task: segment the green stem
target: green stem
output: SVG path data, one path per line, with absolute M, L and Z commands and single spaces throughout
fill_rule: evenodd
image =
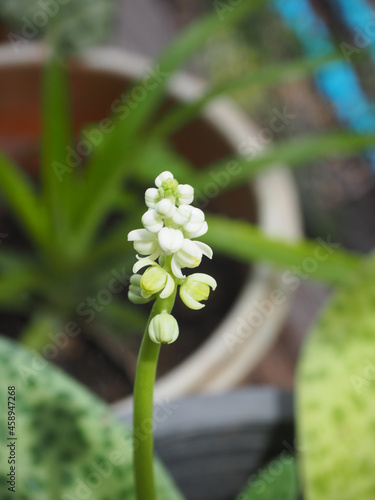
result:
M 153 433 L 151 424 L 153 417 L 153 394 L 158 360 L 160 349 L 160 345 L 153 342 L 150 338 L 148 332 L 149 325 L 154 316 L 164 311 L 171 313 L 175 301 L 177 286 L 175 292 L 169 297 L 165 299 L 157 298 L 152 309 L 147 323 L 138 358 L 134 388 L 134 407 L 133 428 L 134 436 L 138 436 L 134 443 L 134 469 L 136 496 L 137 500 L 156 500 L 154 475 L 153 454 Z
M 62 492 L 61 489 L 62 482 L 61 479 L 60 469 L 58 468 L 58 464 L 57 457 L 51 455 L 47 461 L 48 478 L 49 500 L 57 500 L 61 499 Z

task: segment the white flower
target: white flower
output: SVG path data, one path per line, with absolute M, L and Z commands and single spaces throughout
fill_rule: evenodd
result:
M 155 210 L 159 216 L 163 217 L 171 218 L 174 214 L 176 210 L 176 206 L 175 205 L 170 199 L 166 198 L 158 202 L 155 207 Z
M 193 202 L 194 196 L 194 191 L 193 187 L 187 184 L 180 184 L 178 187 L 178 203 L 181 205 L 188 205 Z
M 207 300 L 209 296 L 210 292 L 210 286 L 214 291 L 217 286 L 216 280 L 212 277 L 206 274 L 201 273 L 197 273 L 187 277 L 185 281 L 180 288 L 180 296 L 185 305 L 190 308 L 196 310 L 203 308 L 204 304 L 199 303 L 203 300 Z
M 174 214 L 172 218 L 173 222 L 178 226 L 182 226 L 188 222 L 191 216 L 191 209 L 194 208 L 189 205 L 183 205 L 179 207 L 178 207 Z
M 164 311 L 162 313 L 157 315 L 152 319 L 150 323 L 148 332 L 150 337 L 153 342 L 158 343 L 162 343 L 169 344 L 175 341 L 178 337 L 179 333 L 179 329 L 178 324 L 175 318 L 170 314 Z
M 163 228 L 164 224 L 161 216 L 157 213 L 155 209 L 150 208 L 142 217 L 142 222 L 145 228 L 151 232 L 157 233 L 158 232 Z
M 170 296 L 173 292 L 175 288 L 175 282 L 171 275 L 157 264 L 155 264 L 144 272 L 140 281 L 141 293 L 143 297 L 147 298 L 157 293 L 161 292 L 160 296 L 162 299 Z
M 188 205 L 182 205 L 177 209 L 172 218 L 173 222 L 177 227 L 182 226 L 184 234 L 186 238 L 196 238 L 201 236 L 207 232 L 208 228 L 207 224 L 205 221 L 205 216 L 203 211 L 195 207 Z
M 158 241 L 160 248 L 164 254 L 170 255 L 174 254 L 180 250 L 184 242 L 184 238 L 183 234 L 180 230 L 166 227 L 165 227 L 159 231 L 158 236 Z
M 160 175 L 156 177 L 155 181 L 155 185 L 159 188 L 161 187 L 163 182 L 167 181 L 169 179 L 173 179 L 174 177 L 172 173 L 168 171 L 165 171 L 160 174 Z
M 156 264 L 155 261 L 150 258 L 151 257 L 140 258 L 137 256 L 138 261 L 134 264 L 132 269 L 133 273 L 138 273 L 138 271 L 144 267 L 148 266 L 152 266 Z
M 203 235 L 208 231 L 208 227 L 207 222 L 203 221 L 205 222 L 198 224 L 188 223 L 184 228 L 184 233 L 187 238 L 197 238 Z
M 185 223 L 183 227 L 184 231 L 185 237 L 190 238 L 196 238 L 201 236 L 207 232 L 208 228 L 207 224 L 205 221 L 205 216 L 203 211 L 195 207 L 191 207 L 191 212 L 190 217 L 187 223 Z
M 150 208 L 155 208 L 156 203 L 161 200 L 157 189 L 155 188 L 150 188 L 146 190 L 145 195 L 145 201 L 146 205 Z
M 176 253 L 172 256 L 171 266 L 173 274 L 178 278 L 183 278 L 185 277 L 182 273 L 181 269 L 186 267 L 189 268 L 193 268 L 197 267 L 201 262 L 203 254 L 204 255 L 211 259 L 213 254 L 212 249 L 207 245 L 201 242 L 197 241 L 192 241 L 188 239 L 184 239 L 181 249 Z
M 134 248 L 139 254 L 144 255 L 150 255 L 155 254 L 154 259 L 160 255 L 160 251 L 158 241 L 158 237 L 156 233 L 151 232 L 146 229 L 139 229 L 131 231 L 128 235 L 128 241 L 133 241 Z

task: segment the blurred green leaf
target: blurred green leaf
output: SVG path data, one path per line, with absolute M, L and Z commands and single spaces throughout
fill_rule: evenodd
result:
M 253 477 L 250 483 L 236 498 L 236 500 L 297 500 L 298 496 L 298 480 L 296 462 L 294 458 L 288 455 L 284 455 L 269 463 L 263 470 Z
M 111 332 L 119 338 L 123 339 L 130 333 L 136 333 L 143 334 L 148 317 L 148 316 L 145 312 L 136 307 L 125 298 L 122 299 L 112 299 L 111 303 L 106 306 L 98 316 L 98 322 L 103 321 L 105 325 L 109 327 Z
M 291 167 L 299 167 L 322 158 L 358 153 L 373 147 L 375 143 L 375 135 L 361 135 L 345 132 L 327 132 L 323 134 L 307 136 L 285 140 L 274 144 L 259 154 L 254 155 L 254 147 L 249 145 L 248 154 L 228 159 L 207 167 L 197 175 L 194 187 L 204 193 L 207 185 L 212 185 L 213 181 L 223 176 L 228 180 L 221 188 L 223 192 L 241 184 L 246 180 L 253 178 L 263 170 L 269 167 L 282 164 Z M 242 143 L 243 148 L 247 146 Z
M 93 265 L 92 274 L 96 275 L 98 270 L 94 267 L 103 263 L 108 269 L 108 262 L 113 268 L 119 262 L 124 266 L 128 266 L 130 271 L 135 258 L 133 247 L 127 240 L 127 234 L 139 224 L 141 224 L 140 219 L 144 206 L 139 212 L 139 220 L 135 220 L 135 218 L 131 217 L 125 221 L 120 222 L 113 227 L 110 231 L 93 245 L 89 254 L 85 258 L 82 263 L 85 267 Z
M 66 253 L 64 249 L 69 249 L 67 242 L 69 217 L 71 213 L 72 194 L 70 189 L 72 174 L 65 171 L 61 172 L 61 166 L 65 168 L 66 149 L 72 142 L 71 118 L 66 67 L 58 58 L 52 55 L 47 61 L 44 70 L 43 77 L 43 146 L 41 170 L 43 197 L 50 224 L 49 232 L 55 244 L 59 249 L 60 254 Z
M 128 175 L 134 175 L 133 154 L 137 149 L 142 147 L 145 139 L 140 135 L 156 110 L 160 105 L 165 93 L 168 81 L 175 71 L 182 67 L 187 61 L 209 38 L 213 33 L 239 23 L 247 15 L 260 6 L 266 4 L 266 0 L 246 0 L 239 5 L 234 7 L 222 18 L 217 13 L 209 14 L 191 25 L 180 35 L 174 43 L 170 44 L 164 53 L 156 63 L 151 73 L 157 85 L 147 90 L 144 99 L 138 102 L 136 108 L 128 108 L 128 116 L 115 116 L 121 111 L 121 107 L 114 113 L 113 131 L 105 136 L 93 154 L 86 170 L 86 194 L 83 198 L 79 212 L 81 216 L 77 228 L 77 245 L 82 248 L 86 246 L 97 230 L 98 226 L 105 216 L 110 207 L 116 192 L 121 187 L 121 181 Z M 135 86 L 144 87 L 144 83 L 141 79 Z
M 42 353 L 44 347 L 51 343 L 51 339 L 48 335 L 63 331 L 63 323 L 58 316 L 49 311 L 34 311 L 32 316 L 20 339 L 20 343 L 32 351 Z
M 181 156 L 168 144 L 162 141 L 150 140 L 145 145 L 140 152 L 135 161 L 136 167 L 134 173 L 134 177 L 136 178 L 146 186 L 153 185 L 156 177 L 160 174 L 161 170 L 167 170 L 172 172 L 175 177 L 182 183 L 192 183 L 196 175 L 196 169 L 185 157 Z
M 255 92 L 263 91 L 267 88 L 272 87 L 307 76 L 321 66 L 330 61 L 335 59 L 332 57 L 326 57 L 311 61 L 305 58 L 289 63 L 277 64 L 270 66 L 257 69 L 250 73 L 208 89 L 201 97 L 189 103 L 176 105 L 153 129 L 152 133 L 156 138 L 161 138 L 171 134 L 180 128 L 186 123 L 197 116 L 204 108 L 208 104 L 216 97 L 236 91 L 240 89 L 250 89 Z
M 11 210 L 15 213 L 31 237 L 44 249 L 49 248 L 51 244 L 49 240 L 47 218 L 34 189 L 30 181 L 24 173 L 0 152 L 0 193 L 3 197 Z
M 350 500 L 354 499 L 371 500 L 375 499 L 375 454 L 375 306 L 375 255 L 366 260 L 356 274 L 346 273 L 347 280 L 337 292 L 313 329 L 299 364 L 297 389 L 298 433 L 302 476 L 306 498 L 310 500 Z
M 22 42 L 16 38 L 14 34 L 10 34 L 10 42 L 19 50 L 22 44 L 27 44 L 29 40 L 33 40 L 42 36 L 46 36 L 51 45 L 58 51 L 64 53 L 75 52 L 99 42 L 110 32 L 114 4 L 113 0 L 70 0 L 62 2 L 58 1 L 24 0 L 2 0 L 0 4 L 0 16 L 13 26 L 25 37 L 26 41 Z
M 40 282 L 38 275 L 35 271 L 20 266 L 17 268 L 0 274 L 0 302 L 6 304 L 13 301 L 21 300 L 23 294 L 35 289 L 39 286 Z
M 208 223 L 209 231 L 203 238 L 206 243 L 213 247 L 213 250 L 228 256 L 236 258 L 246 262 L 262 262 L 274 265 L 280 268 L 286 268 L 290 276 L 285 278 L 292 280 L 294 276 L 305 277 L 308 268 L 308 278 L 334 284 L 341 283 L 349 273 L 358 270 L 363 260 L 360 256 L 347 252 L 330 243 L 322 240 L 312 241 L 304 240 L 294 243 L 267 236 L 256 227 L 246 222 L 213 215 L 207 215 L 206 219 Z M 312 259 L 315 266 L 310 265 Z M 304 265 L 309 262 L 309 266 Z
M 10 250 L 5 248 L 0 248 L 0 269 L 3 271 L 11 270 L 20 268 L 29 267 L 32 263 L 32 259 L 31 259 L 25 255 L 18 252 L 13 249 Z

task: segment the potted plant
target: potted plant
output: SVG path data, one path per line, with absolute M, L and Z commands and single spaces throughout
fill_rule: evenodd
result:
M 194 188 L 187 184 L 179 184 L 170 171 L 164 171 L 156 177 L 154 186 L 147 189 L 144 197 L 147 210 L 142 217 L 142 228 L 130 231 L 128 237 L 138 254 L 134 265 L 128 295 L 130 301 L 138 305 L 153 301 L 153 306 L 146 324 L 137 364 L 133 403 L 133 456 L 136 499 L 140 500 L 156 498 L 153 455 L 153 427 L 161 427 L 155 424 L 150 426 L 145 424 L 154 421 L 154 387 L 161 344 L 172 344 L 179 339 L 180 327 L 173 310 L 177 297 L 189 308 L 196 311 L 204 307 L 203 303 L 218 286 L 213 276 L 198 271 L 204 257 L 213 258 L 212 248 L 200 240 L 209 231 L 204 212 L 191 204 L 194 199 Z M 234 494 L 231 474 L 224 474 L 228 464 L 228 453 L 234 459 L 237 442 L 236 436 L 244 438 L 241 427 L 241 416 L 261 442 L 259 453 L 248 443 L 250 455 L 256 455 L 255 463 L 263 459 L 272 431 L 291 415 L 271 411 L 266 417 L 266 410 L 276 410 L 275 399 L 263 391 L 258 403 L 255 395 L 241 407 L 241 401 L 232 394 L 225 399 L 229 409 L 235 408 L 235 419 L 228 418 L 231 412 L 221 412 L 222 421 L 216 415 L 213 397 L 205 404 L 203 399 L 194 400 L 190 406 L 184 402 L 182 412 L 179 404 L 173 406 L 167 425 L 166 447 L 169 452 L 163 457 L 172 464 L 189 498 L 228 498 L 228 494 Z M 223 485 L 219 480 L 216 490 L 212 488 L 212 482 L 217 474 L 223 474 Z M 249 404 L 260 405 L 260 413 L 251 416 Z M 236 465 L 234 477 L 241 477 L 241 468 Z M 200 477 L 204 477 L 204 486 L 196 479 Z M 172 435 L 177 423 L 177 438 Z M 263 430 L 258 425 L 267 422 Z M 230 443 L 223 453 L 226 441 Z M 234 426 L 236 433 L 229 432 Z M 247 428 L 244 434 L 251 434 Z M 198 413 L 201 418 L 193 418 Z M 260 437 L 264 432 L 264 442 Z
M 373 137 L 338 133 L 283 143 L 255 158 L 251 157 L 251 142 L 244 155 L 223 161 L 197 172 L 166 143 L 166 138 L 196 114 L 212 97 L 230 88 L 262 82 L 279 81 L 310 70 L 318 64 L 294 63 L 289 67 L 273 67 L 222 87 L 210 90 L 197 99 L 169 111 L 165 118 L 152 119 L 164 93 L 168 78 L 215 29 L 235 22 L 257 5 L 247 2 L 233 10 L 221 22 L 214 16 L 209 16 L 190 28 L 161 58 L 155 66 L 160 83 L 144 93 L 142 87 L 130 96 L 138 96 L 137 106 L 130 102 L 128 94 L 114 104 L 114 112 L 131 113 L 131 120 L 106 121 L 85 129 L 83 138 L 103 136 L 90 150 L 85 166 L 72 146 L 68 151 L 77 164 L 67 162 L 67 145 L 73 144 L 69 118 L 66 88 L 66 48 L 72 48 L 71 30 L 67 39 L 57 16 L 48 34 L 52 43 L 44 71 L 44 135 L 40 187 L 32 175 L 27 177 L 5 156 L 1 157 L 0 180 L 1 192 L 21 228 L 20 243 L 33 250 L 32 258 L 14 250 L 1 252 L 3 304 L 11 310 L 22 311 L 28 321 L 30 310 L 37 313 L 25 332 L 25 345 L 45 347 L 50 330 L 59 332 L 62 323 L 67 337 L 76 337 L 80 333 L 79 325 L 66 320 L 78 297 L 87 297 L 94 285 L 109 300 L 108 289 L 102 285 L 115 277 L 108 275 L 108 263 L 102 264 L 103 257 L 111 256 L 111 267 L 118 263 L 131 265 L 132 253 L 125 254 L 125 235 L 138 227 L 144 209 L 141 193 L 161 173 L 160 162 L 171 169 L 157 188 L 174 190 L 177 186 L 164 188 L 163 182 L 176 177 L 183 186 L 189 185 L 207 197 L 207 188 L 213 179 L 227 179 L 222 192 L 246 182 L 279 160 L 293 165 L 330 153 L 358 151 L 371 145 Z M 51 368 L 34 352 L 28 353 L 3 339 L 2 358 L 10 380 L 8 387 L 8 426 L 3 430 L 14 433 L 15 409 L 11 398 L 16 398 L 17 383 L 21 388 L 22 434 L 29 436 L 20 446 L 28 455 L 30 468 L 25 472 L 22 495 L 27 497 L 29 491 L 41 498 L 56 498 L 91 494 L 96 484 L 98 498 L 109 494 L 103 476 L 108 474 L 108 468 L 91 471 L 100 449 L 110 451 L 117 439 L 103 429 L 113 424 L 105 407 L 79 389 L 73 403 L 70 394 L 76 390 Z M 247 262 L 254 260 L 292 268 L 281 275 L 281 284 L 297 287 L 300 278 L 306 275 L 336 284 L 344 282 L 347 271 L 359 272 L 363 259 L 325 244 L 325 254 L 316 242 L 289 243 L 268 236 L 247 222 L 212 214 L 206 218 L 210 229 L 199 248 L 209 254 L 207 246 Z M 263 311 L 259 321 L 263 323 L 269 315 L 277 318 L 278 305 L 283 306 L 287 298 L 276 281 L 271 300 L 261 304 Z M 226 355 L 234 345 L 240 352 L 248 336 L 238 327 L 223 339 Z M 135 320 L 140 324 L 143 319 L 124 301 L 117 310 L 123 326 Z M 157 282 L 163 286 L 148 296 L 161 295 L 170 281 L 167 261 L 159 261 Z M 191 304 L 202 285 L 175 281 L 174 290 L 185 285 L 185 301 Z M 119 479 L 113 495 L 135 495 L 120 481 L 121 471 L 119 462 L 114 473 Z M 147 395 L 147 423 L 152 422 L 152 391 L 150 386 Z M 42 434 L 33 436 L 40 414 L 46 415 Z M 67 466 L 71 457 L 80 462 L 72 477 Z M 48 379 L 57 397 L 51 399 L 42 382 Z M 149 293 L 153 288 L 139 287 L 139 275 L 132 283 L 133 289 Z M 56 447 L 48 445 L 58 440 L 60 425 L 68 432 Z M 31 464 L 48 462 L 34 477 Z M 160 340 L 164 328 L 154 325 L 154 340 Z M 90 477 L 90 485 L 85 487 L 78 481 L 85 474 Z M 167 498 L 179 495 L 169 483 Z M 271 170 L 259 181 L 265 183 L 275 174 Z M 180 255 L 174 265 L 176 271 L 185 261 Z M 152 469 L 152 456 L 148 447 L 147 468 Z M 174 337 L 176 332 L 174 320 L 167 319 Z M 13 461 L 16 447 L 13 443 L 8 460 Z M 224 386 L 219 375 L 210 383 Z M 145 443 L 152 443 L 149 426 Z M 128 441 L 124 448 L 129 459 L 130 450 Z M 81 140 L 79 155 L 85 156 L 83 145 Z M 183 280 L 177 271 L 171 279 Z M 189 197 L 189 187 L 179 193 Z M 65 465 L 60 472 L 56 466 L 60 461 Z M 15 470 L 9 469 L 9 476 L 15 476 Z M 180 230 L 172 225 L 165 229 Z M 153 222 L 146 217 L 144 225 Z M 62 423 L 55 426 L 61 414 Z M 82 433 L 82 427 L 93 434 Z M 127 196 L 122 196 L 125 184 Z M 101 425 L 96 428 L 93 419 Z
M 222 333 L 231 334 L 241 321 L 245 326 L 249 303 L 262 303 L 279 279 L 273 271 L 259 268 L 250 273 L 227 317 L 210 337 L 207 344 L 202 346 L 185 361 L 160 380 L 159 393 L 180 395 L 197 390 L 208 390 L 218 383 L 217 373 L 219 369 L 228 387 L 233 386 L 249 371 L 250 356 L 254 366 L 277 334 L 288 307 L 287 300 L 276 316 L 270 318 L 246 340 L 246 349 L 234 349 L 229 357 Z M 9 141 L 9 126 L 4 126 L 0 139 L 7 152 L 22 163 L 23 168 L 37 172 L 36 154 L 38 150 L 40 132 L 37 127 L 41 69 L 46 51 L 41 45 L 30 45 L 19 53 L 15 59 L 11 46 L 5 47 L 0 51 L 4 77 L 0 85 L 0 102 L 5 124 L 13 116 L 19 116 L 16 125 L 21 132 Z M 85 59 L 71 70 L 74 108 L 74 128 L 79 131 L 88 123 L 104 121 L 104 109 L 109 109 L 119 92 L 132 81 L 141 77 L 143 69 L 148 66 L 148 62 L 129 54 L 102 49 L 86 55 Z M 231 199 L 223 197 L 215 203 L 219 210 L 253 219 L 256 217 L 263 233 L 276 235 L 279 230 L 293 238 L 299 234 L 298 208 L 289 174 L 285 169 L 278 168 L 271 174 L 261 176 L 249 188 L 236 192 L 236 197 L 247 210 L 226 209 Z M 230 140 L 234 151 L 235 143 L 234 138 L 245 140 L 255 133 L 255 128 L 229 102 L 213 103 L 205 121 L 200 120 L 197 126 L 179 135 L 175 142 L 177 148 L 182 148 L 194 165 L 202 162 L 202 156 L 211 156 L 212 161 L 221 157 L 225 149 L 230 153 Z M 184 75 L 173 83 L 169 93 L 180 102 L 202 94 L 202 84 L 195 79 Z M 94 285 L 91 292 L 76 298 L 75 310 L 90 295 L 96 295 L 111 279 L 106 276 L 102 286 Z M 91 318 L 90 312 L 94 309 L 87 304 L 79 312 L 84 323 Z M 85 148 L 88 133 L 86 129 L 78 140 L 78 149 Z M 202 153 L 208 142 L 221 145 L 210 153 Z M 219 192 L 219 186 L 213 179 L 206 192 Z M 108 254 L 107 258 L 109 273 L 115 267 L 113 257 Z M 21 80 L 29 83 L 27 90 L 16 82 Z M 269 196 L 269 189 L 278 191 L 279 197 Z M 67 149 L 67 157 L 74 158 L 73 149 Z M 98 107 L 97 97 L 99 93 L 102 97 Z M 280 203 L 280 197 L 287 199 L 287 203 Z M 237 273 L 241 280 L 242 267 Z M 35 120 L 28 119 L 31 112 Z M 221 312 L 218 308 L 211 316 Z M 217 377 L 210 376 L 214 370 Z M 23 116 L 25 107 L 28 114 Z M 124 190 L 123 197 L 129 196 Z M 50 343 L 47 337 L 44 343 Z M 122 273 L 122 266 L 117 271 Z M 92 89 L 88 95 L 87 88 Z M 45 347 L 42 340 L 41 349 Z
M 2 196 L 21 230 L 6 242 L 17 241 L 18 249 L 3 249 L 3 309 L 15 311 L 17 323 L 23 326 L 23 343 L 53 358 L 63 351 L 69 339 L 85 337 L 78 333 L 89 328 L 89 338 L 108 350 L 108 343 L 98 330 L 124 331 L 123 325 L 138 327 L 142 324 L 142 317 L 129 308 L 108 286 L 123 290 L 131 256 L 123 250 L 123 236 L 140 216 L 142 209 L 134 190 L 139 193 L 164 163 L 182 181 L 194 183 L 201 205 L 211 199 L 252 178 L 267 166 L 282 160 L 295 164 L 314 153 L 318 155 L 344 148 L 349 152 L 361 149 L 371 142 L 369 136 L 349 137 L 344 134 L 307 139 L 292 145 L 284 144 L 250 162 L 256 131 L 228 104 L 215 105 L 206 113 L 225 136 L 195 122 L 196 133 L 223 145 L 223 136 L 230 147 L 221 148 L 220 154 L 229 154 L 235 142 L 244 146 L 242 155 L 223 161 L 217 155 L 201 174 L 189 163 L 203 164 L 210 152 L 208 148 L 196 148 L 177 132 L 215 97 L 232 88 L 281 81 L 309 71 L 319 63 L 293 62 L 289 67 L 271 67 L 216 88 L 206 90 L 198 97 L 197 85 L 177 77 L 171 87 L 171 97 L 190 101 L 174 106 L 162 119 L 154 114 L 162 102 L 167 84 L 173 74 L 214 31 L 237 22 L 246 11 L 256 7 L 247 5 L 229 13 L 224 22 L 212 17 L 189 29 L 129 92 L 104 103 L 102 112 L 85 115 L 86 110 L 97 98 L 98 87 L 89 84 L 92 92 L 88 101 L 81 100 L 89 87 L 85 80 L 93 71 L 99 81 L 105 70 L 111 78 L 112 92 L 120 92 L 131 78 L 138 76 L 143 62 L 127 56 L 109 57 L 105 51 L 94 53 L 79 64 L 74 60 L 67 64 L 70 54 L 103 33 L 103 27 L 94 29 L 101 17 L 93 16 L 92 5 L 80 4 L 80 18 L 94 23 L 90 37 L 83 37 L 79 24 L 73 29 L 69 22 L 70 6 L 61 6 L 41 31 L 45 31 L 52 51 L 31 46 L 29 40 L 13 37 L 13 51 L 18 48 L 18 56 L 7 49 L 3 50 L 3 60 L 7 67 L 2 87 L 3 105 L 9 119 L 6 126 L 9 135 L 13 123 L 31 148 L 22 149 L 5 134 L 2 141 L 9 155 L 17 151 L 16 159 L 31 170 L 32 177 L 25 177 L 6 156 L 2 156 L 1 181 Z M 234 318 L 229 315 L 217 331 L 199 351 L 160 384 L 159 395 L 172 395 L 232 386 L 253 366 L 271 343 L 285 314 L 290 289 L 282 279 L 263 266 L 256 269 L 233 309 Z M 276 255 L 266 234 L 296 237 L 299 229 L 296 207 L 288 175 L 285 171 L 271 170 L 254 180 L 253 187 L 259 202 L 257 209 L 261 233 L 248 224 L 240 226 L 221 218 L 213 218 L 207 237 L 220 252 L 250 262 L 256 257 L 279 264 L 291 264 L 311 251 L 310 247 L 281 245 L 283 251 Z M 287 288 L 273 314 L 261 313 L 260 325 L 248 325 L 247 303 L 265 304 L 274 287 Z M 75 113 L 75 130 L 71 127 L 66 79 L 68 68 L 73 82 L 73 109 Z M 42 118 L 30 119 L 38 105 L 42 61 L 44 60 Z M 8 98 L 18 90 L 20 121 Z M 122 346 L 110 343 L 110 351 L 120 367 L 125 360 L 117 358 Z M 41 123 L 43 124 L 42 161 L 38 171 L 38 145 Z M 355 265 L 354 258 L 339 255 L 334 257 L 338 268 L 348 262 Z M 6 1 L 3 10 L 14 21 L 18 11 Z M 339 272 L 329 275 L 320 269 L 313 273 L 333 281 L 340 279 Z M 39 7 L 29 3 L 29 19 L 37 19 Z M 233 238 L 225 242 L 220 236 L 224 227 L 233 231 Z M 283 199 L 282 210 L 273 208 L 276 201 L 275 189 Z M 127 83 L 121 70 L 113 70 L 127 60 Z M 18 248 L 26 245 L 34 252 L 26 257 Z M 228 216 L 233 208 L 233 198 L 227 198 Z M 73 132 L 81 131 L 83 125 L 85 129 L 74 143 Z M 101 115 L 112 107 L 112 118 Z M 28 72 L 23 73 L 25 58 L 29 61 Z M 29 95 L 20 85 L 27 80 Z M 243 331 L 242 339 L 235 343 L 238 331 Z M 88 127 L 87 120 L 100 123 Z M 73 342 L 72 352 L 80 351 Z M 246 187 L 242 195 L 248 199 Z M 36 187 L 40 180 L 41 194 Z
M 297 388 L 298 460 L 300 464 L 300 484 L 294 455 L 294 442 L 291 421 L 291 399 L 274 391 L 258 391 L 234 393 L 220 401 L 215 397 L 168 403 L 153 410 L 153 386 L 160 345 L 178 341 L 179 325 L 171 313 L 177 293 L 189 309 L 198 309 L 216 287 L 215 279 L 204 273 L 182 274 L 196 267 L 204 255 L 211 257 L 210 247 L 198 240 L 208 228 L 201 211 L 191 206 L 192 186 L 178 185 L 170 172 L 163 172 L 156 180 L 156 188 L 147 189 L 145 198 L 149 208 L 142 220 L 144 228 L 130 231 L 128 238 L 143 255 L 136 261 L 128 297 L 133 303 L 154 302 L 143 340 L 137 370 L 132 436 L 114 421 L 105 405 L 46 361 L 4 338 L 0 339 L 1 377 L 10 381 L 4 396 L 9 411 L 2 434 L 9 464 L 0 471 L 0 484 L 5 500 L 17 492 L 22 499 L 85 498 L 122 498 L 127 499 L 160 498 L 179 500 L 183 498 L 168 474 L 152 457 L 153 427 L 159 430 L 158 446 L 177 478 L 189 493 L 191 500 L 206 498 L 221 500 L 233 494 L 232 487 L 240 478 L 245 484 L 237 499 L 297 499 L 302 491 L 304 498 L 352 498 L 355 494 L 365 499 L 372 498 L 374 483 L 371 471 L 374 413 L 371 402 L 375 370 L 373 360 L 373 299 L 374 257 L 362 258 L 339 287 L 332 301 L 314 327 L 300 365 Z M 223 487 L 215 488 L 212 483 L 214 470 L 226 479 Z M 18 474 L 16 456 L 22 452 L 23 466 Z M 279 449 L 280 457 L 261 467 Z M 248 461 L 246 481 L 244 461 Z M 195 216 L 185 221 L 188 212 Z M 134 472 L 131 457 L 134 453 Z

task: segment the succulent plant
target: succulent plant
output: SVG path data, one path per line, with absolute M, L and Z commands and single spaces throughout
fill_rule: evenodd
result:
M 2 500 L 80 500 L 134 500 L 132 461 L 132 439 L 130 431 L 114 419 L 108 406 L 62 372 L 39 356 L 0 336 L 0 356 L 1 408 L 7 408 L 8 386 L 14 386 L 16 393 L 15 407 L 16 419 L 15 435 L 16 439 L 16 496 L 9 490 L 7 484 L 9 469 L 7 444 L 9 435 L 8 424 L 4 414 L 0 420 L 0 496 Z M 164 500 L 182 500 L 170 478 L 160 464 L 156 462 L 158 495 Z

